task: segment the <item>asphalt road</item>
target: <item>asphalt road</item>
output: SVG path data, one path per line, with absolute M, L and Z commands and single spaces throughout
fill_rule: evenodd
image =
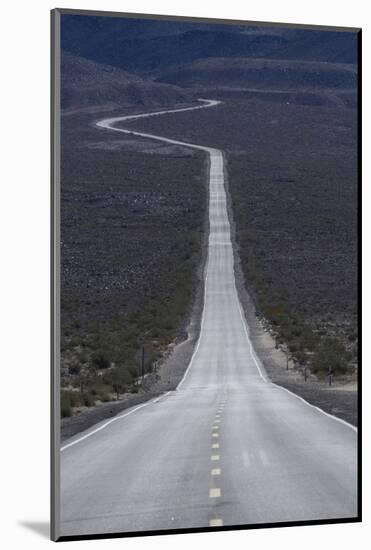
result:
M 177 390 L 132 409 L 65 442 L 61 454 L 61 535 L 70 535 L 174 529 L 355 517 L 357 513 L 357 433 L 354 427 L 319 410 L 288 391 L 270 382 L 252 348 L 235 286 L 232 249 L 224 186 L 222 151 L 113 127 L 117 123 L 134 117 L 119 117 L 98 122 L 100 127 L 205 150 L 210 160 L 210 228 L 208 258 L 205 276 L 205 298 L 200 337 L 190 364 Z M 212 107 L 216 102 L 205 102 L 197 108 Z

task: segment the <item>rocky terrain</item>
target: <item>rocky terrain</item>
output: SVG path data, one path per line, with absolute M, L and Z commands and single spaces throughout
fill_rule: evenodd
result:
M 133 107 L 137 106 L 147 108 L 182 103 L 193 99 L 193 94 L 176 86 L 155 82 L 149 78 L 142 78 L 136 75 L 110 65 L 103 65 L 68 52 L 63 51 L 61 59 L 61 106 L 65 114 L 69 112 L 74 112 L 94 107 L 99 110 L 118 107 Z
M 355 64 L 357 55 L 355 33 L 292 28 L 261 26 L 250 24 L 235 25 L 219 23 L 215 24 L 185 21 L 144 20 L 132 18 L 125 19 L 105 17 L 82 17 L 78 15 L 63 15 L 62 20 L 62 48 L 66 51 L 132 72 L 150 74 L 181 64 L 186 64 L 202 58 L 258 58 L 284 60 L 318 61 Z
M 174 340 L 186 337 L 185 326 L 201 274 L 197 271 L 201 260 L 201 244 L 205 230 L 206 179 L 203 155 L 181 149 L 128 138 L 117 139 L 117 135 L 94 127 L 97 114 L 75 114 L 62 117 L 61 233 L 62 382 L 63 414 L 68 416 L 72 409 L 92 404 L 95 400 L 108 400 L 127 391 L 139 391 L 135 381 L 141 373 L 143 347 L 145 373 L 152 369 L 154 363 Z
M 217 87 L 218 91 L 222 87 L 265 90 L 293 90 L 298 91 L 303 90 L 308 91 L 320 89 L 325 90 L 340 88 L 355 91 L 356 75 L 355 65 L 307 61 L 264 59 L 234 58 L 208 58 L 198 60 L 186 65 L 179 65 L 166 71 L 161 71 L 161 76 L 156 80 L 159 82 L 175 84 L 184 88 L 204 87 L 208 88 Z

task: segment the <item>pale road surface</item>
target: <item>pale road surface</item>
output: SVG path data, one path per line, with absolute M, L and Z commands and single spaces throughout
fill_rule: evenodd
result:
M 204 150 L 209 156 L 210 230 L 208 256 L 205 278 L 205 299 L 200 336 L 188 370 L 177 389 L 98 425 L 66 442 L 61 454 L 61 535 L 69 535 L 171 529 L 353 517 L 357 516 L 357 433 L 354 427 L 319 410 L 282 388 L 270 382 L 252 349 L 235 285 L 230 226 L 227 214 L 222 151 L 113 127 L 115 123 L 139 117 L 135 115 L 104 120 L 98 123 L 100 127 Z M 212 107 L 218 103 L 205 101 L 199 108 Z

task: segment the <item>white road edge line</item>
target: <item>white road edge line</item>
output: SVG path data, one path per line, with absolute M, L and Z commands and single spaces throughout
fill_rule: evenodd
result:
M 246 320 L 241 307 L 240 301 L 237 294 L 238 306 L 239 312 L 241 317 L 246 337 L 250 348 L 250 352 L 256 366 L 261 378 L 262 378 L 265 383 L 267 383 L 267 380 L 263 374 L 256 358 L 254 349 L 253 348 L 252 343 L 249 336 L 246 324 Z
M 60 450 L 61 452 L 68 448 L 73 446 L 98 432 L 102 430 L 115 421 L 120 420 L 147 406 L 158 402 L 166 396 L 172 392 L 169 391 L 165 393 L 154 399 L 152 399 L 138 406 L 126 413 L 121 415 L 117 415 L 102 425 L 92 431 L 77 439 L 63 446 Z
M 203 334 L 204 320 L 204 307 L 203 309 L 199 336 L 193 353 L 189 364 L 181 380 L 177 386 L 176 390 L 178 391 L 183 384 L 193 364 L 194 359 L 198 351 L 201 340 L 202 334 Z M 204 284 L 204 305 L 206 300 L 207 275 L 209 257 L 208 257 L 205 268 L 205 272 L 206 274 Z
M 291 391 L 284 387 L 274 383 L 272 383 L 273 385 L 282 390 L 288 393 L 298 399 L 304 403 L 308 406 L 314 409 L 328 417 L 350 428 L 357 433 L 358 433 L 358 431 L 357 427 L 340 418 L 330 414 L 326 412 L 322 409 L 321 408 L 314 405 L 313 405 L 300 396 Z

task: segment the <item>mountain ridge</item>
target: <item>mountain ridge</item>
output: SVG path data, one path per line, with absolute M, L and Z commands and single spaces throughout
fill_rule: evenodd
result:
M 92 106 L 99 106 L 106 104 L 129 107 L 136 106 L 162 106 L 187 102 L 193 99 L 192 94 L 171 84 L 155 82 L 151 79 L 139 77 L 128 72 L 110 65 L 102 64 L 68 52 L 62 51 L 61 58 L 61 106 L 63 110 L 74 107 L 84 108 Z

